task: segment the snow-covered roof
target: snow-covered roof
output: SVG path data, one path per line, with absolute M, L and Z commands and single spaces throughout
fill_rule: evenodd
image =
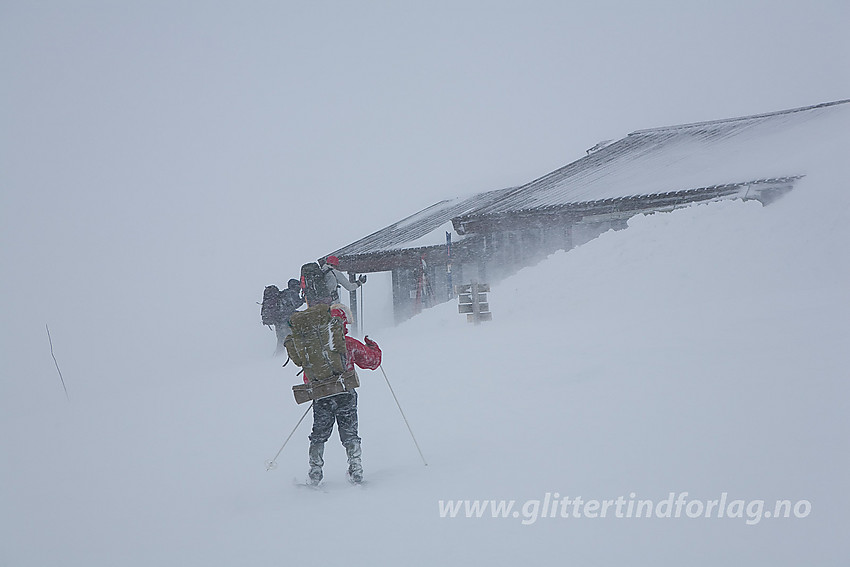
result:
M 444 200 L 334 252 L 339 257 L 418 249 L 445 243 L 445 232 L 450 232 L 454 243 L 475 230 L 474 223 L 488 219 L 518 218 L 548 211 L 581 210 L 583 215 L 601 214 L 618 207 L 634 210 L 673 205 L 712 198 L 730 198 L 756 187 L 780 187 L 785 190 L 806 173 L 819 139 L 837 125 L 850 123 L 850 99 L 812 106 L 743 117 L 635 131 L 618 141 L 599 143 L 584 157 L 522 186 L 480 193 L 466 197 Z
M 807 107 L 744 117 L 637 131 L 586 156 L 508 193 L 498 201 L 478 207 L 462 217 L 500 216 L 520 212 L 553 209 L 579 204 L 697 190 L 703 188 L 741 184 L 756 180 L 797 177 L 805 174 L 807 165 L 806 144 L 820 137 L 825 126 L 838 117 L 845 119 L 850 115 L 850 99 Z
M 371 234 L 332 253 L 339 257 L 378 253 L 404 249 L 415 249 L 444 244 L 446 240 L 445 233 L 450 231 L 453 243 L 464 238 L 453 231 L 451 222 L 454 217 L 470 213 L 478 207 L 488 205 L 515 188 L 508 188 L 480 193 L 469 196 L 443 200 L 389 226 Z

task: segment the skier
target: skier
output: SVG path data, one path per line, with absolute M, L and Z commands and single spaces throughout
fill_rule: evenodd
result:
M 341 443 L 345 447 L 348 461 L 348 475 L 351 482 L 356 483 L 362 482 L 363 474 L 361 459 L 361 439 L 358 435 L 357 390 L 349 391 L 316 400 L 313 405 L 313 425 L 309 440 L 309 484 L 316 486 L 323 478 L 323 456 L 325 443 L 329 438 L 336 422 Z M 353 371 L 355 363 L 360 368 L 374 370 L 381 365 L 382 353 L 377 343 L 365 336 L 363 343 L 349 336 L 347 326 L 350 319 L 348 309 L 345 305 L 337 303 L 331 306 L 331 315 L 342 318 L 344 325 L 346 352 L 344 363 L 346 371 Z
M 328 292 L 327 297 L 323 298 L 320 302 L 337 303 L 339 302 L 339 286 L 343 287 L 350 292 L 355 290 L 366 282 L 366 275 L 361 275 L 358 280 L 354 282 L 350 282 L 346 276 L 339 269 L 339 259 L 335 256 L 331 255 L 326 258 L 325 262 L 322 266 L 322 271 L 324 274 L 324 282 Z
M 279 296 L 280 306 L 280 312 L 279 319 L 274 323 L 274 327 L 277 339 L 277 347 L 275 353 L 276 356 L 284 351 L 284 341 L 291 332 L 289 322 L 289 318 L 298 308 L 304 304 L 304 300 L 301 296 L 300 291 L 300 281 L 294 278 L 289 280 L 287 289 L 281 291 Z

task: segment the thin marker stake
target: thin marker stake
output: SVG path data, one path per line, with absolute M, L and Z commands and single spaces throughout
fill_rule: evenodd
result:
M 62 385 L 66 395 L 66 398 L 70 401 L 66 385 L 54 353 L 51 337 L 49 331 L 49 327 L 46 323 L 46 328 L 48 336 L 50 347 L 50 351 L 56 367 L 59 374 Z

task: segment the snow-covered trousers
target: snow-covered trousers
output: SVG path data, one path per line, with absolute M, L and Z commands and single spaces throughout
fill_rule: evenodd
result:
M 340 440 L 343 445 L 350 441 L 359 441 L 358 432 L 357 394 L 355 389 L 348 393 L 344 393 L 316 400 L 313 405 L 313 428 L 309 437 L 311 444 L 327 442 L 332 433 L 334 423 L 337 423 Z

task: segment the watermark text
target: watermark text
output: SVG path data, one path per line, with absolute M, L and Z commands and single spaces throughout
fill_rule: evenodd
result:
M 806 518 L 811 514 L 812 506 L 810 500 L 778 500 L 774 501 L 733 499 L 724 491 L 717 499 L 708 500 L 689 498 L 689 492 L 668 493 L 667 497 L 659 500 L 638 498 L 635 492 L 612 499 L 585 499 L 580 496 L 562 496 L 557 492 L 547 492 L 542 499 L 531 499 L 520 502 L 513 500 L 438 500 L 439 518 L 475 518 L 518 519 L 524 525 L 531 525 L 542 519 L 585 519 L 698 518 L 741 519 L 748 525 L 758 525 L 763 519 Z

